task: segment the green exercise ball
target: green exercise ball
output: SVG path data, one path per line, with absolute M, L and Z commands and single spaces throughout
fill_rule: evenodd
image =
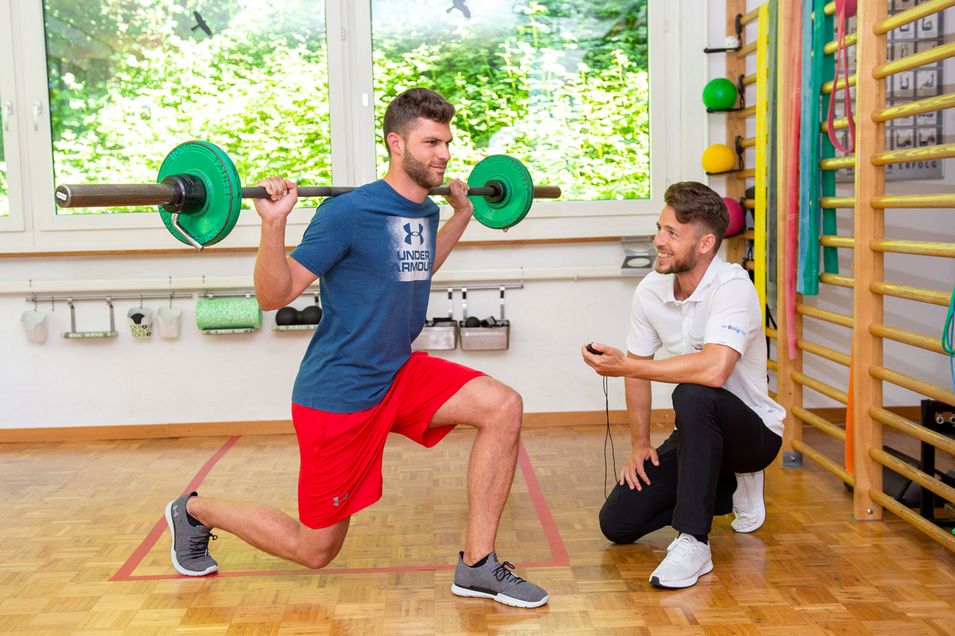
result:
M 736 85 L 728 79 L 722 78 L 716 78 L 707 83 L 702 94 L 703 103 L 708 109 L 717 111 L 726 110 L 733 108 L 737 101 L 738 93 Z

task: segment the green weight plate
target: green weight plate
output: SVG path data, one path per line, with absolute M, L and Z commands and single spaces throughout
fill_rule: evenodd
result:
M 518 159 L 505 155 L 491 155 L 480 161 L 474 168 L 468 178 L 468 187 L 482 187 L 491 182 L 498 182 L 504 187 L 504 195 L 500 201 L 491 201 L 482 196 L 470 197 L 475 205 L 474 218 L 484 225 L 494 229 L 506 229 L 515 225 L 525 217 L 533 201 L 533 184 L 529 171 Z
M 201 209 L 194 213 L 181 213 L 178 218 L 179 225 L 199 243 L 205 246 L 212 245 L 224 239 L 233 229 L 238 219 L 242 202 L 240 178 L 233 163 L 226 153 L 212 143 L 201 141 L 190 141 L 179 145 L 168 154 L 160 167 L 157 183 L 172 175 L 188 174 L 200 178 L 206 191 L 206 199 Z M 172 215 L 160 207 L 159 211 L 169 232 L 181 242 L 192 245 L 173 224 Z

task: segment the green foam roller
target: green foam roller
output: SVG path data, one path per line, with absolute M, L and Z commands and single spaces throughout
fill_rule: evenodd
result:
M 196 323 L 198 328 L 203 331 L 223 329 L 258 329 L 262 322 L 262 312 L 255 297 L 222 297 L 220 298 L 201 298 L 197 301 L 196 310 Z

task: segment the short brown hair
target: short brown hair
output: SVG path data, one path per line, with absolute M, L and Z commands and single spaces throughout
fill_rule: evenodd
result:
M 431 120 L 440 123 L 449 123 L 455 113 L 455 108 L 445 98 L 435 91 L 423 88 L 411 88 L 398 95 L 389 105 L 386 110 L 383 121 L 383 129 L 384 139 L 387 147 L 387 137 L 392 131 L 404 137 L 410 125 L 420 118 Z
M 729 214 L 722 197 L 709 187 L 699 182 L 688 181 L 675 183 L 668 187 L 664 196 L 665 203 L 675 211 L 677 219 L 680 223 L 699 223 L 714 235 L 716 239 L 714 250 L 718 250 L 729 223 Z

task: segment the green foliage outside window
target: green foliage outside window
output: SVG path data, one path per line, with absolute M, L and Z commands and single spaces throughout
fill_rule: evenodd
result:
M 276 2 L 252 0 L 226 2 L 207 0 L 192 3 L 212 32 L 211 36 L 198 29 L 195 15 L 174 2 L 157 3 L 151 0 L 101 0 L 97 3 L 50 0 L 45 5 L 55 173 L 57 183 L 84 182 L 120 183 L 154 181 L 163 158 L 176 144 L 193 139 L 204 139 L 220 145 L 234 161 L 244 184 L 278 172 L 311 184 L 331 182 L 331 152 L 323 7 L 314 2 Z M 76 211 L 94 214 L 98 209 Z
M 500 27 L 476 21 L 479 3 L 472 3 L 476 19 L 444 32 L 410 20 L 388 23 L 388 11 L 411 16 L 435 3 L 422 0 L 377 0 L 373 5 L 374 64 L 378 131 L 386 104 L 401 91 L 417 85 L 435 89 L 457 106 L 450 173 L 465 177 L 469 167 L 488 154 L 508 153 L 525 162 L 537 182 L 561 184 L 565 200 L 644 198 L 649 197 L 649 83 L 647 65 L 646 0 L 620 0 L 598 3 L 583 0 L 558 0 L 505 3 L 515 26 Z M 384 169 L 388 154 L 382 142 L 378 150 L 380 171 Z
M 331 184 L 331 147 L 324 5 L 310 0 L 194 0 L 187 9 L 173 0 L 45 0 L 45 18 L 55 179 L 59 182 L 154 182 L 161 161 L 178 142 L 201 138 L 220 145 L 233 158 L 245 185 L 276 172 L 310 184 Z M 537 181 L 562 185 L 566 199 L 640 198 L 649 196 L 649 85 L 647 69 L 646 0 L 534 0 L 503 3 L 517 15 L 517 28 L 490 32 L 462 27 L 438 43 L 433 35 L 414 31 L 416 21 L 405 19 L 409 29 L 374 34 L 376 113 L 402 89 L 423 85 L 440 91 L 457 106 L 452 174 L 464 176 L 481 157 L 496 151 L 512 154 L 526 163 Z M 193 11 L 199 12 L 212 34 L 200 29 Z M 394 7 L 405 0 L 383 0 Z M 6 187 L 0 169 L 0 193 Z

